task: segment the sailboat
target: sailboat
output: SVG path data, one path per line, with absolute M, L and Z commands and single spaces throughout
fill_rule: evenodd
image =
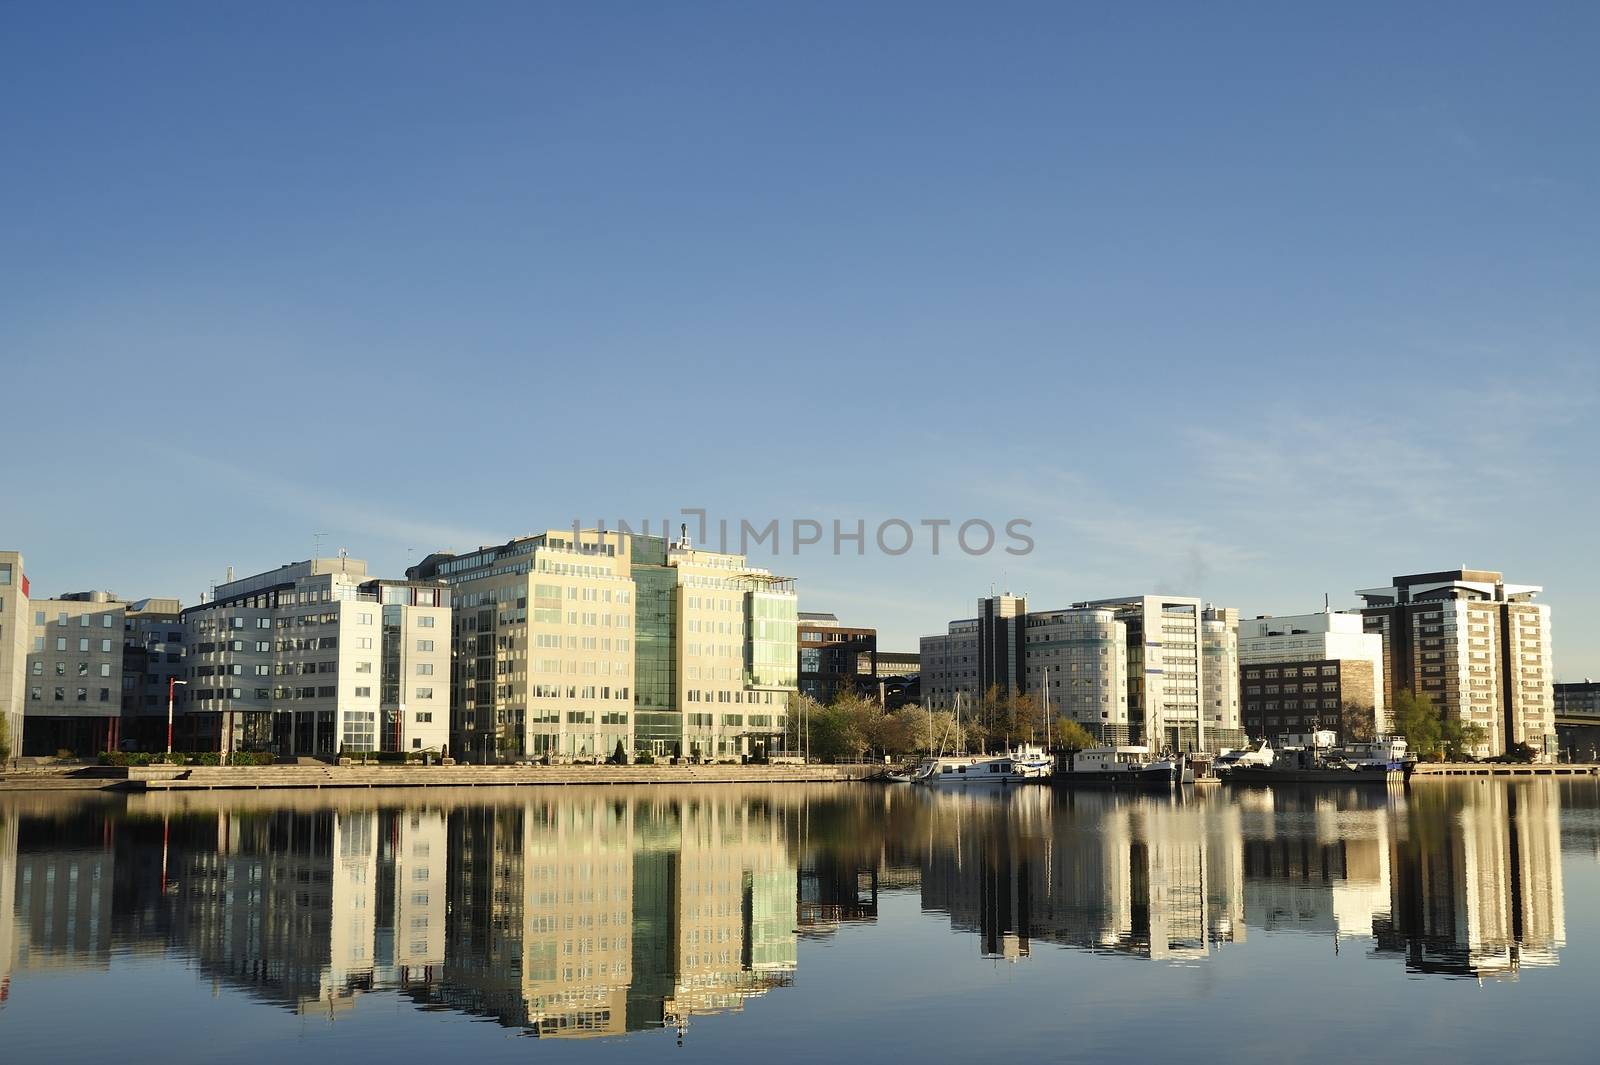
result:
M 998 755 L 979 754 L 939 755 L 928 758 L 918 765 L 911 775 L 912 782 L 933 787 L 1002 786 L 1043 779 L 1048 776 L 1050 765 L 1049 757 L 1040 749 L 1032 745 L 1023 745 Z M 955 696 L 956 732 L 960 737 L 960 692 Z

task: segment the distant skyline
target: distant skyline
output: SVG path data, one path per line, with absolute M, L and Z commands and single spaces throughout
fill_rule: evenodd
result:
M 1232 5 L 882 4 L 739 5 L 341 4 L 325 8 L 10 3 L 0 17 L 0 118 L 13 164 L 0 172 L 0 377 L 8 400 L 0 547 L 22 550 L 37 595 L 98 588 L 194 601 L 232 565 L 243 575 L 344 547 L 388 576 L 435 549 L 462 550 L 579 520 L 674 517 L 683 506 L 738 520 L 1030 519 L 1031 555 L 751 556 L 800 580 L 801 606 L 879 628 L 886 648 L 910 650 L 993 588 L 1027 594 L 1034 607 L 1154 590 L 1196 595 L 1254 616 L 1354 607 L 1354 589 L 1464 563 L 1547 588 L 1558 680 L 1600 676 L 1597 451 L 1600 404 L 1600 145 L 1592 134 L 1600 12 L 1593 4 Z

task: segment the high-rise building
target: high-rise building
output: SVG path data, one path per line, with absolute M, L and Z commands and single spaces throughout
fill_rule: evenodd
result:
M 303 561 L 219 585 L 207 601 L 182 611 L 187 679 L 177 695 L 184 712 L 175 746 L 185 749 L 270 750 L 282 755 L 324 755 L 381 751 L 441 751 L 447 747 L 450 670 L 451 590 L 440 581 L 369 581 L 365 562 L 343 556 Z
M 414 577 L 439 577 L 458 594 L 457 665 L 452 730 L 459 750 L 470 757 L 493 746 L 521 755 L 590 758 L 611 756 L 617 747 L 638 754 L 733 758 L 782 749 L 790 696 L 796 691 L 797 600 L 793 580 L 748 565 L 744 556 L 695 549 L 688 541 L 602 530 L 553 530 L 459 556 L 436 553 L 408 572 Z
M 29 619 L 29 584 L 24 572 L 22 555 L 14 551 L 0 551 L 0 722 L 5 725 L 3 737 L 14 756 L 22 751 L 27 682 L 27 655 L 32 635 Z
M 1250 737 L 1275 739 L 1282 735 L 1299 735 L 1330 728 L 1347 740 L 1347 726 L 1361 725 L 1361 732 L 1384 733 L 1389 727 L 1383 684 L 1383 647 L 1380 635 L 1365 632 L 1360 614 L 1324 612 L 1316 614 L 1246 619 L 1239 623 L 1239 658 L 1243 681 L 1243 727 Z
M 1357 591 L 1366 604 L 1361 610 L 1367 632 L 1379 634 L 1383 642 L 1385 702 L 1392 709 L 1398 691 L 1407 690 L 1428 695 L 1445 716 L 1478 725 L 1485 739 L 1471 752 L 1480 757 L 1501 753 L 1517 743 L 1529 743 L 1544 757 L 1553 757 L 1556 747 L 1549 606 L 1533 602 L 1542 586 L 1506 584 L 1502 572 L 1461 569 L 1395 577 L 1392 586 Z

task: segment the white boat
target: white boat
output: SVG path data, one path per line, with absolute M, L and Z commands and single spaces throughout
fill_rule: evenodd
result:
M 1002 786 L 1046 778 L 1049 769 L 1039 771 L 1031 763 L 1019 763 L 1008 753 L 993 755 L 969 755 L 947 756 L 927 759 L 921 762 L 911 777 L 914 783 L 935 787 Z
M 1407 745 L 1404 737 L 1394 736 L 1380 736 L 1369 742 L 1348 742 L 1337 752 L 1342 759 L 1356 769 L 1384 768 L 1390 770 L 1399 770 L 1403 768 L 1407 752 Z
M 1148 747 L 1139 744 L 1084 749 L 1071 755 L 1066 770 L 1056 779 L 1069 786 L 1109 786 L 1170 787 L 1178 777 L 1180 767 L 1173 759 L 1152 757 Z
M 1008 751 L 1007 756 L 1011 758 L 1015 771 L 1026 779 L 1047 779 L 1054 770 L 1054 758 L 1049 752 L 1033 744 L 1019 744 Z
M 1228 750 L 1218 756 L 1214 764 L 1214 771 L 1221 774 L 1238 767 L 1269 767 L 1274 763 L 1276 754 L 1268 742 L 1263 741 L 1258 747 Z

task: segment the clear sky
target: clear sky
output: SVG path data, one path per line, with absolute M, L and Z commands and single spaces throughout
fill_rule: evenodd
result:
M 232 564 L 241 575 L 339 547 L 396 576 L 409 559 L 582 520 L 654 519 L 694 506 L 730 520 L 1030 519 L 1031 555 L 820 550 L 755 559 L 801 579 L 802 606 L 881 628 L 888 646 L 910 648 L 994 587 L 1027 593 L 1036 608 L 1147 590 L 1194 593 L 1252 614 L 1310 611 L 1402 573 L 1468 564 L 1548 587 L 1560 679 L 1600 676 L 1596 466 L 1600 306 L 1600 5 L 1588 4 L 917 3 L 0 4 L 0 376 L 5 393 L 0 545 L 22 549 L 39 595 L 92 587 L 193 599 Z

